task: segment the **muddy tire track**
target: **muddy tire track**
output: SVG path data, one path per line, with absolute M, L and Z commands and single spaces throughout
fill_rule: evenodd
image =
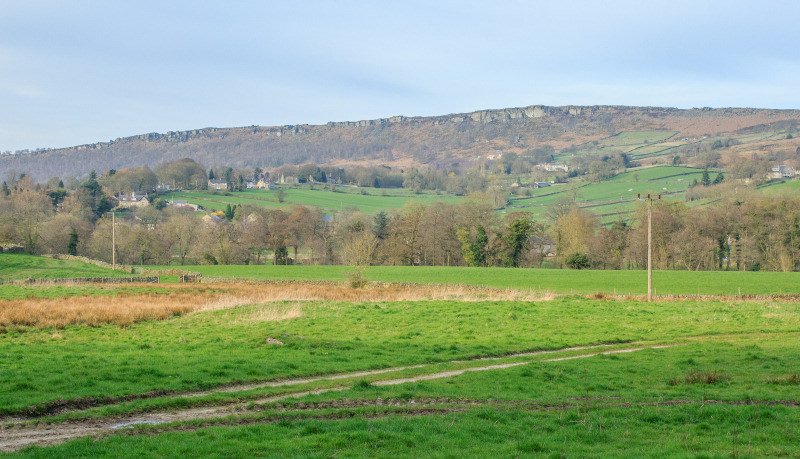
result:
M 0 427 L 0 452 L 17 450 L 32 445 L 44 446 L 56 444 L 82 437 L 111 434 L 127 428 L 142 425 L 155 425 L 199 420 L 212 421 L 246 414 L 265 409 L 265 405 L 289 399 L 330 392 L 343 391 L 352 387 L 345 386 L 276 395 L 247 402 L 187 409 L 55 423 L 41 423 L 17 422 Z M 651 349 L 661 349 L 675 345 L 654 345 L 610 350 L 575 356 L 562 357 L 538 361 L 515 362 L 452 370 L 406 378 L 389 379 L 372 382 L 373 385 L 381 386 L 396 385 L 420 381 L 458 376 L 467 372 L 497 370 L 535 363 L 551 362 L 613 354 L 634 352 Z M 528 356 L 604 347 L 608 344 L 588 347 L 569 348 L 556 351 L 543 351 L 481 359 L 490 360 L 520 356 Z M 370 372 L 358 372 L 345 375 L 333 375 L 315 379 L 320 380 L 334 377 L 340 379 L 354 375 L 363 375 Z M 305 380 L 293 380 L 295 385 L 313 381 Z M 378 370 L 375 374 L 388 373 L 388 370 Z M 375 400 L 371 406 L 382 406 Z M 417 402 L 409 401 L 407 405 L 412 406 Z M 291 381 L 284 381 L 285 386 Z M 467 403 L 476 404 L 475 400 Z M 346 402 L 342 407 L 348 408 Z
M 493 357 L 483 357 L 439 363 L 414 365 L 336 374 L 332 374 L 291 379 L 255 382 L 223 384 L 215 388 L 201 391 L 183 392 L 164 390 L 156 390 L 140 394 L 132 394 L 116 397 L 88 397 L 70 400 L 57 400 L 29 407 L 14 414 L 0 417 L 0 424 L 12 422 L 18 422 L 56 415 L 77 412 L 98 407 L 115 405 L 126 402 L 164 397 L 185 398 L 196 398 L 223 393 L 233 393 L 265 388 L 287 387 L 324 381 L 331 381 L 355 378 L 429 367 L 434 367 L 443 363 L 463 363 L 483 361 L 493 361 L 518 357 L 526 357 L 574 351 L 581 351 L 607 347 L 625 343 L 613 343 L 571 347 L 567 348 L 516 353 Z
M 617 401 L 616 397 L 591 397 L 586 399 L 574 398 L 567 402 L 544 403 L 533 400 L 506 400 L 402 399 L 348 400 L 267 406 L 257 405 L 250 408 L 191 410 L 173 414 L 162 413 L 146 421 L 121 422 L 117 419 L 111 419 L 27 427 L 20 426 L 0 428 L 0 452 L 10 452 L 30 446 L 50 446 L 86 436 L 100 438 L 115 434 L 128 435 L 155 435 L 167 432 L 188 432 L 214 426 L 230 426 L 267 424 L 288 420 L 285 416 L 273 414 L 261 417 L 257 414 L 264 410 L 284 411 L 302 415 L 292 417 L 293 420 L 334 420 L 354 418 L 377 419 L 393 416 L 423 416 L 448 414 L 467 411 L 480 406 L 491 406 L 497 410 L 546 411 L 562 411 L 613 408 L 656 407 L 678 407 L 688 405 L 755 406 L 773 406 L 800 407 L 800 400 L 702 400 L 680 399 L 649 401 Z M 385 411 L 359 413 L 354 410 L 371 407 L 381 408 Z M 158 425 L 167 423 L 202 420 L 200 424 Z M 130 429 L 130 427 L 153 425 L 157 427 L 142 429 Z M 320 413 L 321 410 L 339 410 L 332 413 Z

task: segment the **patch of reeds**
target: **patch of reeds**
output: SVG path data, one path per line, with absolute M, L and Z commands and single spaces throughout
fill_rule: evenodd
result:
M 303 316 L 300 302 L 311 301 L 360 302 L 444 300 L 473 301 L 515 300 L 519 301 L 548 300 L 554 298 L 553 294 L 452 285 L 392 284 L 369 284 L 362 288 L 354 288 L 342 283 L 322 283 L 258 284 L 241 283 L 216 286 L 193 286 L 160 284 L 159 289 L 168 293 L 121 294 L 116 296 L 80 296 L 49 299 L 43 298 L 0 301 L 0 325 L 9 325 L 62 328 L 69 325 L 99 326 L 105 324 L 129 325 L 133 323 L 150 320 L 160 320 L 192 312 L 230 309 L 255 304 L 252 314 L 246 315 L 248 321 L 267 321 L 291 319 Z M 299 302 L 294 305 L 277 307 L 268 305 L 282 302 Z
M 0 302 L 0 325 L 10 325 L 33 326 L 43 328 L 53 327 L 62 328 L 68 325 L 78 325 L 97 326 L 113 323 L 123 326 L 147 320 L 161 320 L 196 310 L 198 306 L 194 295 L 184 293 L 165 296 L 136 295 L 115 297 L 100 296 L 94 297 L 71 297 L 56 299 L 29 299 Z

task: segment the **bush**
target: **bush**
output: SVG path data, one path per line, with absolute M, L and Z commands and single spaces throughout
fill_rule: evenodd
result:
M 357 269 L 352 272 L 348 274 L 348 282 L 351 288 L 362 288 L 366 286 L 368 282 L 364 276 L 360 269 Z
M 203 256 L 204 260 L 209 264 L 214 265 L 218 265 L 218 261 L 213 255 L 209 253 L 205 253 Z
M 589 267 L 590 263 L 587 255 L 580 253 L 573 253 L 568 256 L 565 260 L 565 265 L 571 269 L 585 269 Z

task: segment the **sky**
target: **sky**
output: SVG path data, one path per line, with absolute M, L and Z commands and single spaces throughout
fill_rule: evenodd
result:
M 236 1 L 0 0 L 0 151 L 74 146 L 146 133 L 216 127 L 293 125 L 383 118 L 396 115 L 429 116 L 533 105 L 618 105 L 679 107 L 742 107 L 800 109 L 800 2 L 794 0 L 726 1 L 641 0 L 631 1 L 433 1 Z

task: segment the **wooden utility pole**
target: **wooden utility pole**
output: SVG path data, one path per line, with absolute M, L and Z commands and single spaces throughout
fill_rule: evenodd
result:
M 111 213 L 112 215 L 112 270 L 116 270 L 116 258 L 115 231 L 115 209 L 113 209 L 107 213 Z
M 641 195 L 637 195 L 638 200 L 648 200 L 648 243 L 647 266 L 647 298 L 648 302 L 652 302 L 652 294 L 653 290 L 652 283 L 652 204 L 654 200 L 658 201 L 662 198 L 659 194 L 657 198 L 653 198 L 649 193 L 646 198 L 642 198 Z
M 112 210 L 112 270 L 116 270 L 115 253 L 115 211 Z

